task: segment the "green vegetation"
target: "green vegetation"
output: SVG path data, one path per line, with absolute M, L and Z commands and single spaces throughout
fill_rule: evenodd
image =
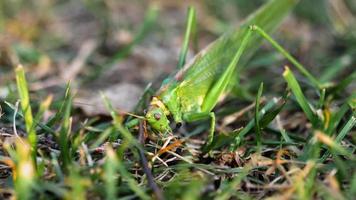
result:
M 148 2 L 132 3 L 117 1 L 8 1 L 0 3 L 0 199 L 241 199 L 353 199 L 356 194 L 355 74 L 356 52 L 356 4 L 351 0 L 328 1 L 317 0 L 319 7 L 307 0 L 301 0 L 295 8 L 296 0 L 253 1 L 245 0 L 234 1 L 226 0 L 219 2 L 212 0 L 192 5 L 181 3 Z M 139 98 L 131 95 L 136 87 L 141 88 Z M 119 83 L 112 83 L 112 77 L 119 79 Z M 152 120 L 167 120 L 162 124 Z M 198 48 L 202 51 L 192 58 Z M 245 18 L 241 26 L 234 26 Z M 255 9 L 266 6 L 253 14 Z M 127 106 L 126 110 L 117 105 Z M 83 98 L 85 92 L 91 94 Z M 134 101 L 136 106 L 129 106 Z

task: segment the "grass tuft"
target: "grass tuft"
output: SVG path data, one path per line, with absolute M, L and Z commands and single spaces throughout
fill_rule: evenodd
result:
M 35 128 L 30 101 L 28 86 L 26 79 L 25 74 L 24 68 L 20 64 L 16 69 L 16 79 L 18 92 L 20 99 L 22 114 L 23 112 L 26 127 L 26 131 L 28 134 L 28 138 L 31 148 L 31 156 L 34 163 L 36 165 L 37 143 L 37 134 Z
M 196 20 L 196 12 L 194 7 L 189 7 L 188 10 L 187 16 L 186 29 L 183 42 L 182 48 L 179 55 L 178 65 L 178 69 L 181 69 L 184 65 L 186 60 L 186 56 L 188 52 L 190 38 L 192 34 L 193 39 L 194 37 L 195 39 L 196 31 L 196 25 L 197 27 Z

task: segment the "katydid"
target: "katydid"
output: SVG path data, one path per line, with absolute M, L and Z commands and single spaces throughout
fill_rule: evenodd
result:
M 242 67 L 259 47 L 262 42 L 262 36 L 252 33 L 254 29 L 249 25 L 257 25 L 267 33 L 271 33 L 276 28 L 291 9 L 296 4 L 297 0 L 272 0 L 266 4 L 249 17 L 238 29 L 227 33 L 222 36 L 202 51 L 189 63 L 188 63 L 169 80 L 162 85 L 156 96 L 153 97 L 145 116 L 148 123 L 153 130 L 163 133 L 171 132 L 171 119 L 177 124 L 185 122 L 191 122 L 211 117 L 211 124 L 207 144 L 212 142 L 215 125 L 215 115 L 212 111 L 217 103 L 220 96 L 228 89 L 228 85 L 231 81 L 238 67 Z

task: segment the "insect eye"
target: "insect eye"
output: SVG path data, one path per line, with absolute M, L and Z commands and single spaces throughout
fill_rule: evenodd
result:
M 156 113 L 155 112 L 154 117 L 156 120 L 160 120 L 161 116 L 159 113 Z

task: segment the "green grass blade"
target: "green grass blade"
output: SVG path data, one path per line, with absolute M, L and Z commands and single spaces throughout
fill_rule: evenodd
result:
M 39 109 L 34 119 L 34 123 L 37 125 L 36 121 L 37 122 L 40 121 L 40 120 L 43 116 L 44 112 L 47 111 L 51 104 L 53 99 L 53 97 L 54 96 L 50 95 L 42 102 L 41 103 Z
M 331 152 L 336 152 L 346 156 L 350 158 L 351 159 L 353 159 L 353 155 L 340 145 L 338 141 L 337 140 L 335 141 L 330 137 L 320 131 L 316 131 L 315 134 L 316 138 L 321 142 L 328 146 Z M 323 161 L 323 158 L 322 159 Z
M 260 119 L 259 115 L 260 101 L 263 90 L 263 81 L 260 85 L 256 98 L 255 105 L 255 123 L 256 134 L 257 146 L 259 150 L 261 147 L 261 130 L 260 123 L 259 119 Z
M 88 188 L 92 184 L 90 179 L 88 178 L 90 177 L 82 176 L 81 174 L 80 167 L 76 165 L 71 165 L 71 168 L 69 172 L 69 176 L 66 177 L 66 186 L 70 188 L 66 194 L 64 199 L 73 199 L 73 198 L 77 200 L 86 200 L 87 192 Z
M 293 142 L 293 141 L 289 136 L 285 129 L 281 128 L 283 129 L 280 129 L 280 132 L 284 140 L 288 143 L 292 144 Z M 282 144 L 282 142 L 278 142 L 281 144 Z M 299 143 L 294 143 L 297 144 Z
M 260 119 L 260 127 L 263 128 L 267 127 L 275 118 L 282 110 L 284 107 L 286 103 L 288 98 L 289 98 L 289 92 L 287 91 L 278 101 L 278 106 L 264 115 L 262 119 Z
M 300 86 L 291 70 L 287 67 L 286 67 L 284 72 L 283 75 L 283 76 L 287 82 L 289 87 L 291 88 L 292 92 L 295 96 L 298 103 L 299 104 L 306 115 L 307 117 L 313 125 L 315 127 L 316 127 L 318 119 L 317 118 L 304 95 L 302 91 Z
M 335 131 L 341 121 L 345 115 L 348 110 L 349 110 L 349 107 L 346 102 L 345 104 L 342 105 L 337 111 L 332 113 L 330 118 L 330 122 L 329 122 L 326 130 L 326 134 L 328 135 L 332 135 Z
M 17 87 L 21 103 L 21 107 L 25 122 L 26 127 L 26 131 L 28 135 L 28 139 L 30 143 L 32 153 L 31 153 L 34 163 L 36 163 L 37 143 L 37 135 L 35 130 L 34 121 L 31 108 L 30 101 L 29 93 L 24 69 L 20 64 L 16 69 L 16 77 Z
M 345 125 L 337 136 L 335 140 L 336 140 L 337 143 L 340 143 L 343 139 L 355 125 L 356 124 L 356 120 L 355 116 L 351 116 L 351 117 Z
M 348 197 L 351 199 L 356 196 L 356 174 L 355 172 L 352 176 L 351 183 L 351 185 L 348 191 Z
M 30 158 L 30 156 L 32 153 L 31 147 L 23 141 L 18 141 L 16 145 L 16 150 L 18 158 L 18 162 L 16 168 L 17 173 L 16 171 L 17 176 L 15 180 L 16 197 L 17 195 L 18 199 L 31 199 L 31 195 L 33 198 L 33 191 L 34 187 L 36 184 L 36 166 L 35 166 Z
M 106 199 L 108 200 L 112 200 L 117 199 L 117 173 L 118 163 L 118 159 L 114 151 L 111 147 L 107 147 L 106 150 L 106 160 L 104 166 L 104 173 L 103 178 L 105 183 Z
M 341 80 L 336 86 L 335 84 L 335 87 L 331 89 L 330 94 L 334 94 L 334 95 L 342 91 L 348 86 L 356 80 L 356 72 L 354 72 L 349 75 L 348 75 Z
M 325 102 L 325 98 L 326 90 L 324 87 L 320 92 L 320 96 L 319 101 L 317 107 L 318 109 L 322 109 L 324 105 Z
M 195 7 L 189 7 L 188 10 L 187 18 L 185 35 L 184 36 L 183 45 L 179 55 L 178 68 L 179 69 L 181 69 L 185 63 L 189 45 L 190 36 L 191 34 L 195 34 L 194 32 L 196 24 L 196 12 L 194 8 Z
M 56 179 L 60 181 L 64 181 L 64 177 L 65 178 L 62 170 L 61 169 L 58 159 L 58 156 L 54 153 L 52 152 L 50 156 L 51 156 L 51 164 L 56 175 Z
M 104 143 L 114 131 L 114 129 L 111 125 L 110 127 L 106 128 L 99 136 L 95 138 L 95 142 L 91 145 L 90 144 L 90 149 L 93 149 L 98 147 Z
M 347 102 L 349 106 L 350 106 L 353 111 L 355 111 L 356 109 L 356 93 L 354 93 L 348 98 Z
M 199 199 L 199 197 L 201 193 L 201 191 L 204 187 L 204 181 L 202 180 L 196 179 L 189 183 L 189 187 L 188 185 L 187 190 L 184 191 L 184 194 L 183 194 L 181 199 L 188 200 L 194 200 Z
M 46 124 L 46 126 L 51 127 L 61 120 L 66 107 L 67 107 L 67 105 L 71 99 L 70 92 L 70 83 L 69 81 L 66 85 L 66 87 L 63 99 L 59 109 L 56 113 Z
M 57 136 L 57 140 L 61 151 L 59 157 L 62 162 L 61 163 L 62 170 L 65 172 L 68 172 L 70 163 L 71 163 L 72 158 L 70 150 L 72 150 L 69 148 L 73 148 L 70 143 L 72 142 L 70 137 L 72 122 L 71 114 L 72 102 L 73 98 L 70 93 L 70 87 L 68 87 L 68 101 L 67 101 L 63 110 L 62 121 L 61 128 L 58 135 Z

